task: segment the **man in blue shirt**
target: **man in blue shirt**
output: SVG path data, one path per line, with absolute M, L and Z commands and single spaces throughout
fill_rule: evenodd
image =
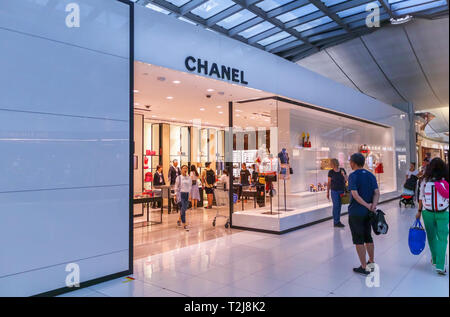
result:
M 367 265 L 371 266 L 374 262 L 374 246 L 371 234 L 370 216 L 370 212 L 375 212 L 379 199 L 380 194 L 375 176 L 364 168 L 365 158 L 361 153 L 354 153 L 350 159 L 350 165 L 353 171 L 349 176 L 349 189 L 351 192 L 351 197 L 350 204 L 348 208 L 349 216 L 349 224 L 352 235 L 353 242 L 355 245 L 357 253 L 362 266 L 353 269 L 354 272 L 364 275 L 371 274 L 366 269 Z M 369 260 L 366 264 L 366 251 L 369 256 Z

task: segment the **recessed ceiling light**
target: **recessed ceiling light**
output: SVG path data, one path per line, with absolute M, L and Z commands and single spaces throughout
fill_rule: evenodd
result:
M 200 111 L 205 111 L 205 108 L 200 108 Z
M 174 80 L 173 83 L 175 84 L 179 84 L 182 82 L 178 80 Z
M 166 98 L 166 99 L 171 100 L 175 97 L 169 96 L 167 97 Z
M 152 115 L 152 118 L 156 118 L 157 116 L 156 115 Z
M 223 107 L 219 105 L 219 106 L 216 107 L 219 109 L 221 109 Z
M 223 114 L 223 111 L 220 111 L 219 114 Z
M 215 90 L 213 89 L 207 89 L 208 92 L 213 92 Z
M 139 106 L 141 104 L 139 103 L 135 103 L 136 106 Z
M 236 112 L 241 113 L 243 111 L 238 109 L 237 108 Z
M 134 93 L 139 93 L 139 90 L 134 90 Z

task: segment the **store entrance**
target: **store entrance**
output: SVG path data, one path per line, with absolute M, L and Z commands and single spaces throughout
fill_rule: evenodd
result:
M 226 180 L 226 171 L 227 133 L 230 122 L 230 103 L 251 98 L 266 98 L 268 94 L 258 90 L 148 64 L 135 62 L 134 147 L 134 182 L 133 211 L 134 260 L 199 243 L 238 232 L 237 230 L 224 227 L 229 217 L 229 200 L 209 195 L 210 191 L 203 186 L 207 177 L 206 169 L 209 164 L 217 181 Z M 181 206 L 174 187 L 177 176 L 183 168 L 187 168 L 192 181 L 190 196 L 185 220 L 187 227 L 179 226 Z M 208 209 L 208 196 L 213 199 L 213 209 Z

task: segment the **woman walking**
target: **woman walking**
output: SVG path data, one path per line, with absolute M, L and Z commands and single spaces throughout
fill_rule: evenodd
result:
M 327 195 L 327 199 L 330 200 L 330 190 L 331 192 L 331 198 L 333 205 L 333 213 L 334 227 L 341 228 L 345 227 L 340 220 L 342 203 L 341 202 L 341 196 L 345 191 L 346 182 L 348 181 L 347 175 L 344 169 L 339 167 L 339 161 L 336 159 L 332 159 L 331 162 L 332 170 L 330 170 L 328 174 Z
M 190 194 L 190 199 L 192 206 L 193 209 L 197 209 L 198 201 L 200 201 L 200 194 L 198 184 L 199 174 L 197 170 L 196 166 L 192 165 L 191 168 L 190 176 L 192 181 L 192 188 Z
M 428 242 L 432 257 L 431 262 L 437 273 L 441 275 L 446 275 L 446 252 L 448 240 L 449 228 L 449 198 L 448 167 L 442 159 L 438 158 L 433 158 L 425 171 L 423 180 L 421 186 L 419 201 L 419 209 L 416 218 L 418 219 L 422 216 L 424 223 Z
M 188 208 L 189 199 L 189 195 L 192 189 L 192 180 L 188 173 L 188 166 L 183 165 L 181 170 L 181 174 L 176 179 L 175 185 L 175 189 L 177 201 L 181 203 L 180 215 L 176 225 L 180 226 L 183 224 L 185 231 L 189 231 L 186 221 L 186 212 Z

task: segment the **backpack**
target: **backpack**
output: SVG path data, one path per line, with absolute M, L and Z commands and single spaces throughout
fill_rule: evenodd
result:
M 449 206 L 449 196 L 445 197 L 440 194 L 443 192 L 442 188 L 448 192 L 448 183 L 442 180 L 437 182 L 429 181 L 425 184 L 423 196 L 424 196 L 423 203 L 424 208 L 430 211 L 439 212 L 447 210 Z M 438 189 L 437 186 L 442 187 Z
M 214 171 L 212 170 L 207 170 L 206 173 L 206 181 L 208 185 L 214 185 L 216 181 L 216 176 Z
M 370 212 L 371 221 L 370 219 L 371 225 L 373 230 L 376 235 L 385 234 L 387 234 L 389 226 L 388 225 L 386 221 L 384 216 L 385 214 L 382 210 L 378 210 L 374 213 Z

